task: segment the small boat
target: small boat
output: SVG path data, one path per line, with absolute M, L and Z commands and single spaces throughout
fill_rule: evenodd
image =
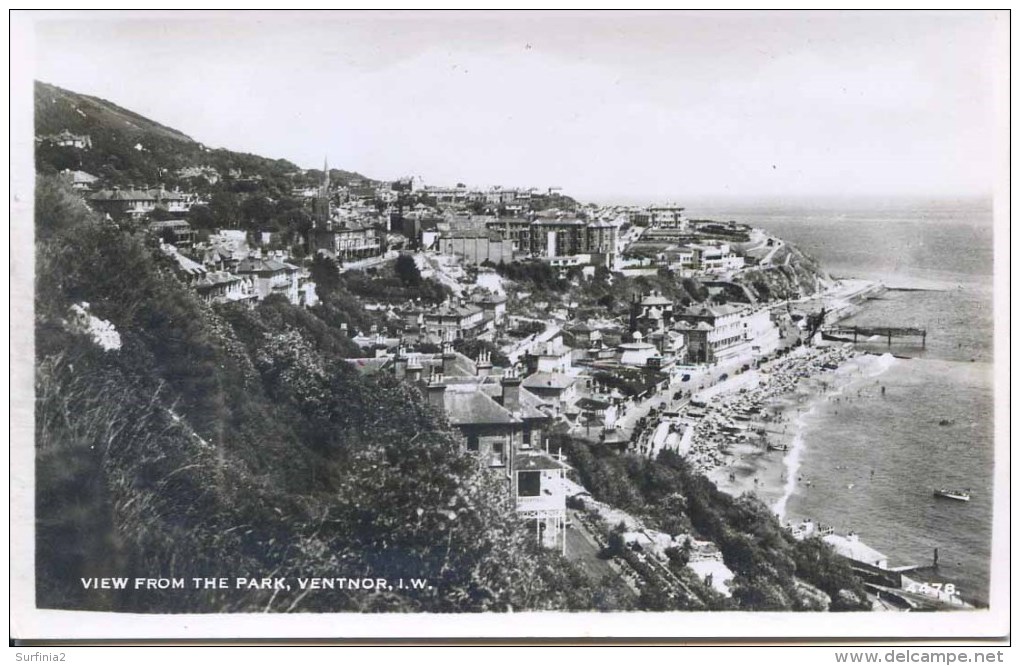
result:
M 777 444 L 769 443 L 766 448 L 770 451 L 788 451 L 790 447 L 786 444 Z
M 971 497 L 969 489 L 962 490 L 945 488 L 936 488 L 933 493 L 934 497 L 939 497 L 961 501 L 970 501 Z

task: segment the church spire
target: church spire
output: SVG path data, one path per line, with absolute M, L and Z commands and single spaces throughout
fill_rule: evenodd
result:
M 324 166 L 321 184 L 318 193 L 313 202 L 313 220 L 317 225 L 328 226 L 331 215 L 330 204 L 330 183 L 328 161 L 328 157 L 324 157 Z

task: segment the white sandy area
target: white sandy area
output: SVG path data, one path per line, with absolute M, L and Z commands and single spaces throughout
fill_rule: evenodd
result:
M 748 425 L 753 429 L 764 428 L 769 443 L 776 447 L 786 446 L 788 451 L 768 450 L 758 440 L 738 441 L 728 439 L 716 429 L 704 428 L 693 446 L 693 462 L 723 491 L 736 496 L 748 492 L 756 494 L 770 505 L 781 518 L 785 517 L 787 503 L 800 486 L 799 471 L 802 456 L 807 445 L 804 433 L 817 405 L 844 390 L 847 385 L 862 379 L 872 379 L 897 361 L 890 355 L 876 356 L 858 353 L 845 344 L 804 350 L 799 356 L 790 356 L 777 362 L 766 372 L 762 371 L 759 386 L 744 393 L 730 393 L 717 397 L 708 409 L 723 413 L 737 409 L 762 408 L 758 419 Z

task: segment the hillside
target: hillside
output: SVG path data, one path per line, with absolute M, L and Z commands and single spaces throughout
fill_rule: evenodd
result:
M 37 170 L 43 173 L 53 173 L 65 169 L 79 169 L 100 177 L 107 186 L 133 187 L 163 185 L 170 188 L 183 184 L 176 171 L 186 167 L 206 166 L 216 170 L 224 179 L 215 186 L 200 180 L 187 183 L 190 188 L 205 193 L 234 190 L 274 197 L 285 196 L 293 186 L 315 185 L 321 177 L 321 171 L 303 170 L 289 161 L 205 146 L 178 130 L 166 126 L 103 99 L 74 92 L 41 82 L 35 82 L 35 133 L 37 137 L 53 136 L 63 131 L 90 136 L 91 147 L 87 149 L 57 146 L 44 142 L 37 146 Z M 343 183 L 358 179 L 370 183 L 377 182 L 354 171 L 335 169 L 330 171 L 334 182 Z
M 429 406 L 420 389 L 391 377 L 365 378 L 342 358 L 350 343 L 341 332 L 314 313 L 271 297 L 255 308 L 207 305 L 178 280 L 149 240 L 105 223 L 84 207 L 59 179 L 42 177 L 37 192 L 36 368 L 37 600 L 39 607 L 141 612 L 312 611 L 485 611 L 598 608 L 606 594 L 558 554 L 540 550 L 506 501 L 500 480 L 459 448 L 443 415 Z M 88 591 L 79 580 L 88 577 L 228 577 L 247 575 L 299 577 L 361 576 L 428 579 L 428 589 L 384 592 L 237 590 Z
M 75 133 L 87 133 L 99 129 L 117 130 L 141 138 L 151 135 L 169 138 L 184 142 L 195 143 L 189 136 L 144 117 L 101 98 L 75 93 L 44 82 L 35 82 L 35 125 L 37 134 L 55 134 L 65 129 Z

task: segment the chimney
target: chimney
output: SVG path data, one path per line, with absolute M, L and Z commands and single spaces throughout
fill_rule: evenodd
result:
M 447 342 L 443 344 L 442 351 L 442 373 L 445 375 L 454 375 L 454 363 L 456 359 L 452 344 Z
M 512 412 L 518 411 L 520 407 L 520 392 L 521 380 L 514 368 L 508 368 L 504 373 L 501 380 L 502 394 L 502 406 L 506 409 Z
M 406 376 L 408 364 L 404 346 L 400 346 L 397 350 L 394 365 L 394 372 L 397 379 L 402 379 Z
M 476 362 L 476 375 L 483 376 L 489 375 L 492 369 L 491 356 L 491 352 L 481 351 Z
M 420 359 L 416 353 L 407 359 L 407 373 L 412 382 L 417 383 L 421 381 L 423 370 Z
M 430 405 L 440 410 L 445 410 L 445 396 L 446 386 L 443 375 L 441 373 L 437 374 L 433 374 L 427 387 L 428 401 Z

